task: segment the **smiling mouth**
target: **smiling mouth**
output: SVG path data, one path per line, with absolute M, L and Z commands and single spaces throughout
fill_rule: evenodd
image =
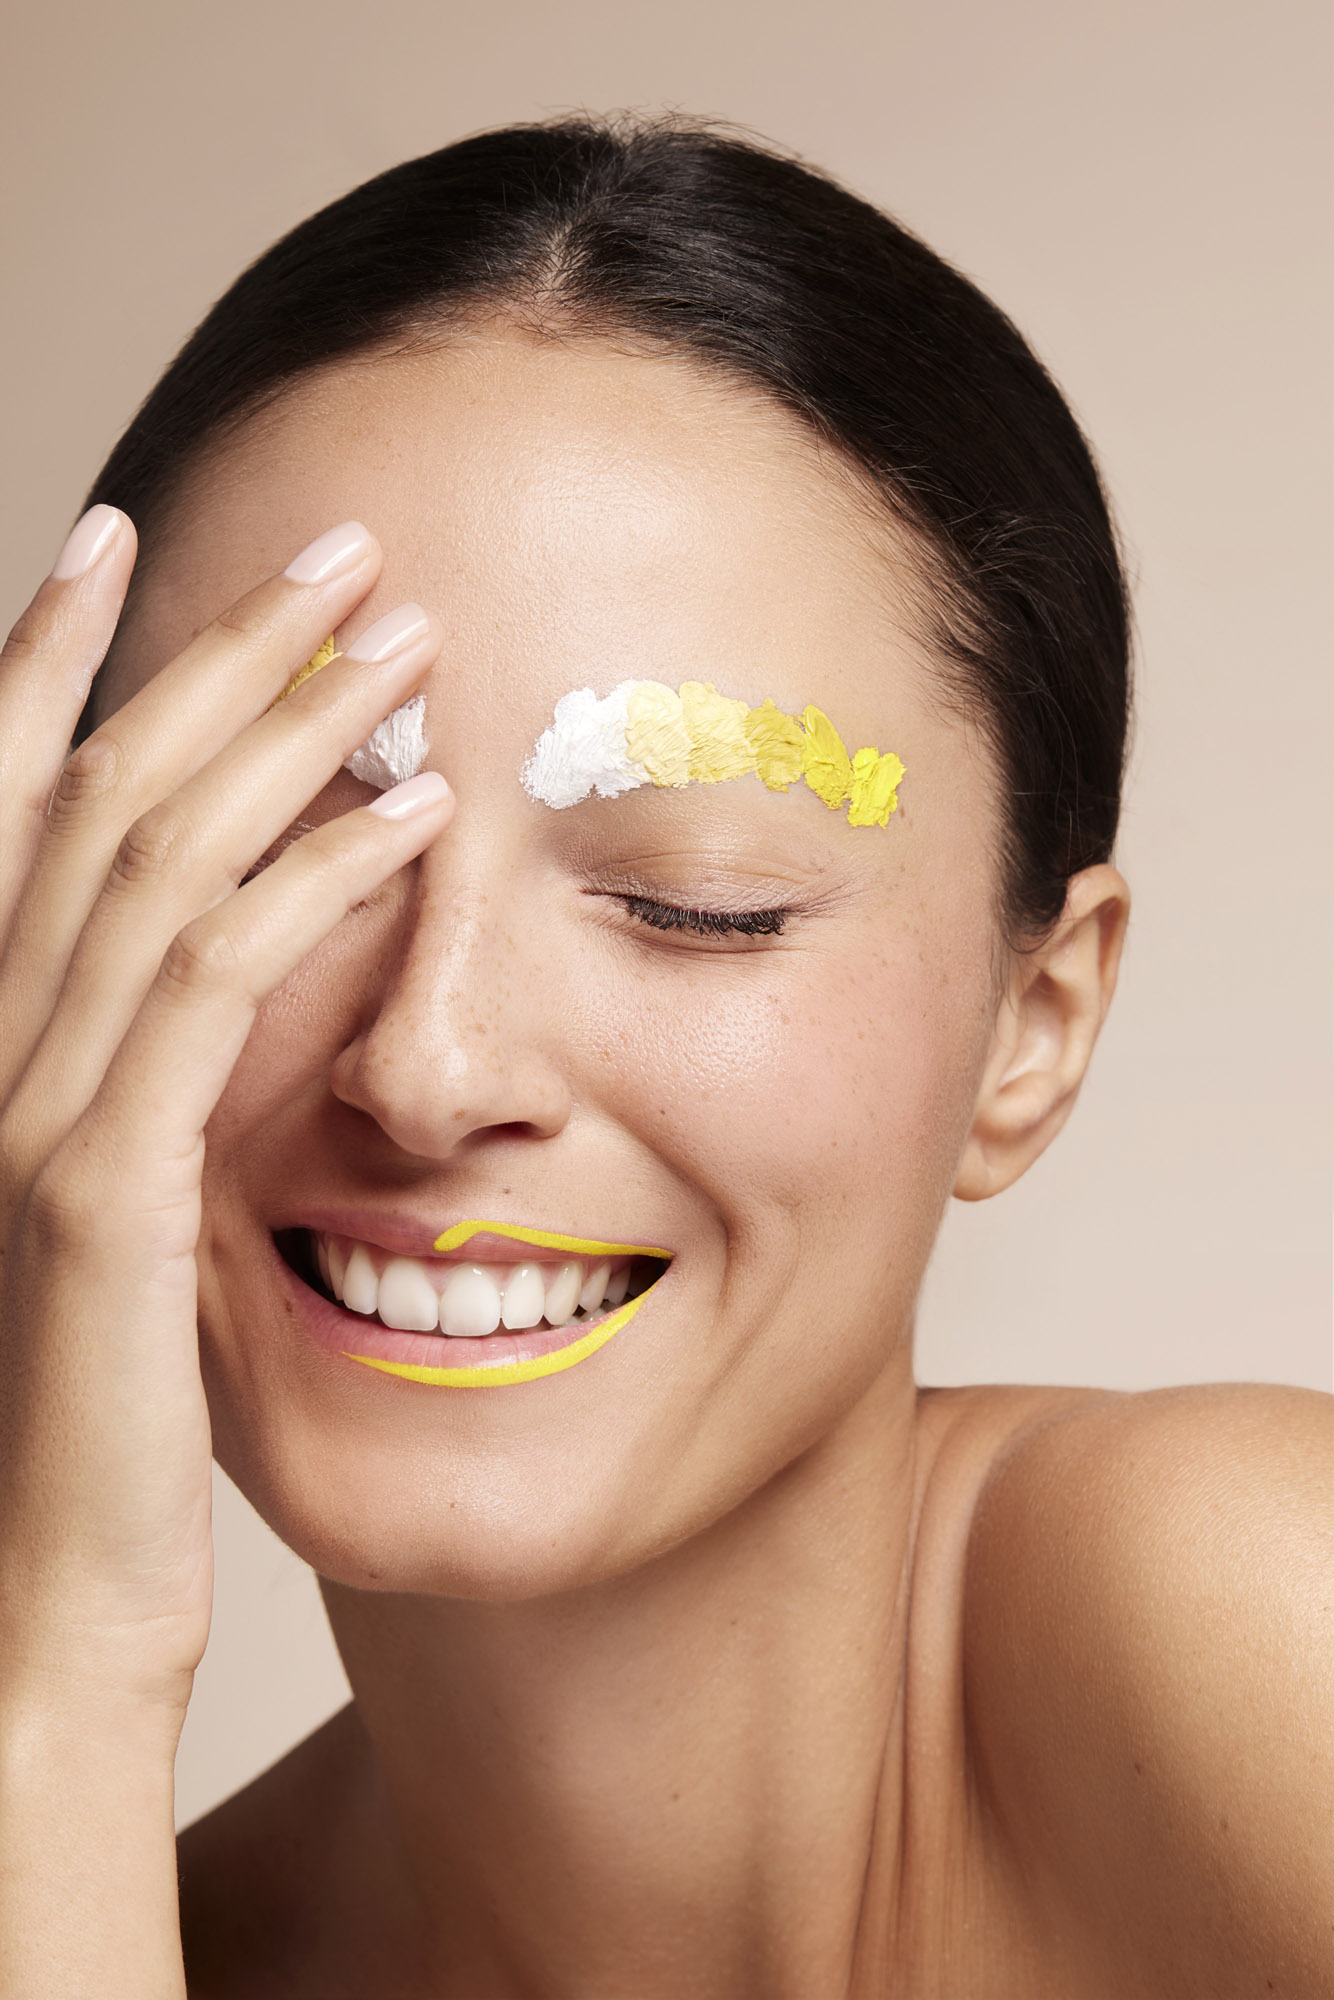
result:
M 601 1347 L 632 1318 L 667 1268 L 672 1253 L 649 1246 L 617 1244 L 481 1221 L 456 1225 L 436 1240 L 437 1257 L 407 1257 L 349 1236 L 304 1228 L 282 1229 L 274 1239 L 283 1259 L 340 1324 L 321 1328 L 321 1343 L 368 1367 L 431 1386 L 493 1386 L 534 1379 L 569 1368 Z

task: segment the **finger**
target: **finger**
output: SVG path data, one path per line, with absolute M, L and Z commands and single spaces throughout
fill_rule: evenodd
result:
M 29 871 L 17 898 L 0 962 L 0 1015 L 7 1027 L 0 1063 L 0 1091 L 7 1086 L 27 1059 L 63 981 L 77 939 L 101 890 L 127 828 L 197 771 L 270 705 L 285 683 L 372 586 L 382 561 L 377 543 L 360 524 L 350 523 L 318 539 L 279 576 L 260 586 L 219 618 L 72 753 L 60 773 Z
M 257 721 L 173 796 L 139 819 L 124 838 L 105 885 L 74 950 L 65 982 L 13 1099 L 16 1119 L 50 1133 L 64 1130 L 84 1107 L 151 984 L 173 938 L 191 920 L 233 894 L 246 870 L 278 837 L 384 715 L 406 697 L 440 647 L 441 630 L 419 606 L 409 605 L 379 621 L 341 658 Z M 401 643 L 381 660 L 367 662 L 358 655 L 376 651 L 396 630 Z
M 120 510 L 100 505 L 89 510 L 75 526 L 49 575 L 13 628 L 0 654 L 0 941 L 5 936 L 17 897 L 46 822 L 47 806 L 93 678 L 110 645 L 134 564 L 137 544 L 133 524 Z
M 61 1514 L 57 1549 L 42 1573 L 81 1557 L 93 1578 L 114 1577 L 120 1551 L 134 1543 L 125 1509 L 160 1528 L 153 1541 L 155 1572 L 171 1558 L 182 1487 L 208 1442 L 198 1375 L 195 1278 L 204 1127 L 261 1002 L 351 906 L 422 849 L 448 821 L 453 801 L 443 780 L 429 773 L 376 805 L 327 824 L 235 897 L 182 934 L 87 1113 L 34 1179 L 27 1205 L 29 1254 L 14 1279 L 25 1339 L 7 1359 L 5 1413 L 12 1413 L 18 1374 L 26 1397 L 60 1413 L 60 1423 L 41 1437 L 41 1475 L 48 1491 L 72 1490 L 95 1496 L 76 1533 Z M 417 812 L 391 817 L 415 795 Z M 127 1453 L 137 1476 L 126 1494 Z
M 87 760 L 91 766 L 115 761 L 118 796 L 133 817 L 180 784 L 214 756 L 218 747 L 265 710 L 306 660 L 367 594 L 383 566 L 380 547 L 365 525 L 351 520 L 325 532 L 295 557 L 281 574 L 267 579 L 219 615 L 102 723 L 89 742 L 98 742 L 98 753 Z M 51 813 L 61 816 L 65 787 L 58 787 Z M 67 789 L 77 795 L 80 773 Z
M 136 1213 L 163 1218 L 158 1253 L 165 1260 L 193 1251 L 202 1134 L 262 1004 L 355 905 L 424 849 L 445 827 L 453 813 L 453 793 L 438 773 L 425 772 L 364 807 L 329 822 L 295 843 L 256 879 L 184 928 L 168 949 L 156 978 L 108 1067 L 97 1093 L 53 1161 L 51 1171 L 72 1181 L 89 1213 L 105 1201 L 117 1210 L 131 1187 Z

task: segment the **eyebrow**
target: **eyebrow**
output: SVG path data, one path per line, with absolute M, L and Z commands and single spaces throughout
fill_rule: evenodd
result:
M 592 796 L 615 797 L 646 785 L 675 788 L 694 782 L 717 783 L 755 773 L 770 790 L 782 792 L 801 780 L 833 811 L 846 807 L 849 826 L 885 826 L 898 806 L 897 788 L 905 769 L 897 754 L 866 746 L 850 755 L 832 722 L 820 708 L 808 704 L 799 719 L 784 712 L 768 697 L 758 707 L 721 695 L 711 682 L 686 681 L 677 689 L 652 681 L 626 681 L 600 699 L 590 688 L 573 690 L 556 703 L 553 719 L 524 763 L 520 777 L 530 797 L 559 811 Z

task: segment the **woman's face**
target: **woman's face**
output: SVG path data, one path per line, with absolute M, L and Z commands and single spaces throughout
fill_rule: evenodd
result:
M 119 650 L 117 692 L 143 681 L 207 621 L 331 522 L 364 519 L 386 550 L 383 574 L 342 639 L 407 597 L 433 608 L 448 636 L 424 687 L 429 758 L 456 790 L 457 817 L 422 859 L 349 916 L 262 1012 L 208 1132 L 200 1288 L 201 1346 L 219 1459 L 282 1537 L 323 1574 L 353 1585 L 499 1598 L 538 1594 L 622 1572 L 712 1523 L 841 1425 L 888 1372 L 902 1383 L 915 1296 L 971 1121 L 997 999 L 993 779 L 967 733 L 938 703 L 885 530 L 876 531 L 846 478 L 778 409 L 683 362 L 481 328 L 441 353 L 349 365 L 305 382 L 194 479 Z M 306 1230 L 424 1254 L 443 1230 L 469 1218 L 671 1251 L 672 1264 L 631 1323 L 587 1360 L 548 1377 L 485 1388 L 436 1387 L 360 1366 L 310 1335 L 307 1287 L 283 1259 L 275 1234 Z M 771 792 L 756 778 L 637 791 L 556 811 L 526 796 L 519 772 L 562 694 L 644 680 L 713 682 L 723 695 L 826 711 L 847 744 L 897 751 L 907 769 L 889 825 L 855 827 L 802 784 Z M 710 939 L 645 923 L 630 899 L 713 912 L 783 911 L 780 932 Z M 342 773 L 305 815 L 312 821 L 367 801 L 369 788 Z

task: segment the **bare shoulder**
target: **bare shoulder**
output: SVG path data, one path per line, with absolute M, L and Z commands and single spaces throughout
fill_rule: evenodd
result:
M 1218 1385 L 1041 1405 L 996 1443 L 970 1515 L 964 1589 L 965 1696 L 979 1804 L 1014 1854 L 1040 1917 L 1070 1950 L 1118 1965 L 1118 1993 L 1334 1997 L 1334 1397 L 1268 1385 Z
M 270 2000 L 306 1992 L 311 1962 L 317 1957 L 323 1927 L 315 1921 L 334 1862 L 330 1838 L 344 1817 L 348 1768 L 355 1753 L 353 1713 L 349 1706 L 252 1782 L 183 1832 L 178 1842 L 182 1939 L 190 2000 Z

